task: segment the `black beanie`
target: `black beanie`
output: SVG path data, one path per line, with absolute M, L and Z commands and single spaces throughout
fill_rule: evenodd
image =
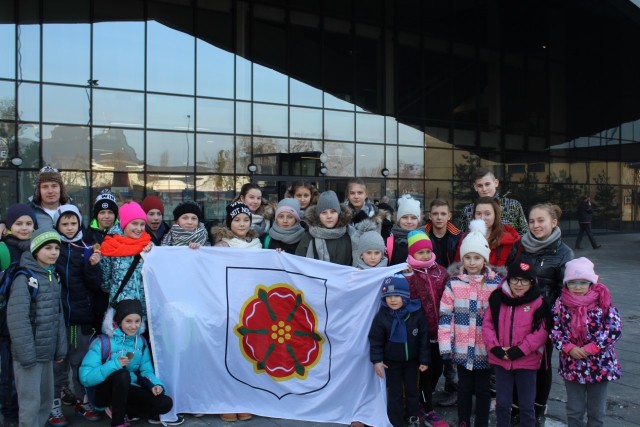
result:
M 532 283 L 536 281 L 536 269 L 534 265 L 526 261 L 519 259 L 515 259 L 512 263 L 508 268 L 508 278 L 514 278 L 516 277 L 526 279 L 532 282 Z
M 105 189 L 97 196 L 94 204 L 93 213 L 93 218 L 97 220 L 98 213 L 103 210 L 111 210 L 117 218 L 119 209 L 115 196 L 107 189 Z
M 195 214 L 200 222 L 202 222 L 203 218 L 202 210 L 196 202 L 192 201 L 186 201 L 179 203 L 173 211 L 174 221 L 176 221 L 183 215 L 188 213 Z
M 114 317 L 114 321 L 118 326 L 122 322 L 124 318 L 131 314 L 139 314 L 142 318 L 142 306 L 140 300 L 129 299 L 125 299 L 118 302 L 116 308 Z
M 236 216 L 240 214 L 244 214 L 248 215 L 249 219 L 252 220 L 252 215 L 250 210 L 243 202 L 237 201 L 230 204 L 226 207 L 227 216 L 226 217 L 226 226 L 230 229 L 231 223 Z

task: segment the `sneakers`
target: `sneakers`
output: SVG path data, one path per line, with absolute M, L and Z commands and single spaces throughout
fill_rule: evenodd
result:
M 54 427 L 63 427 L 68 425 L 69 423 L 67 419 L 62 412 L 61 405 L 61 399 L 54 399 L 52 409 L 48 420 L 48 424 Z
M 418 417 L 417 416 L 413 416 L 409 418 L 408 423 L 408 427 L 418 427 L 420 426 L 420 422 Z
M 183 416 L 179 415 L 177 415 L 177 419 L 173 421 L 161 421 L 158 419 L 149 419 L 147 420 L 149 424 L 168 426 L 170 426 L 181 425 L 185 420 Z
M 444 420 L 434 411 L 430 411 L 429 413 L 425 414 L 424 419 L 424 424 L 429 427 L 449 427 L 449 424 Z
M 101 417 L 97 411 L 96 411 L 91 403 L 84 403 L 77 402 L 75 406 L 75 411 L 76 415 L 80 416 L 89 421 L 98 421 Z
M 437 401 L 436 402 L 437 405 L 443 407 L 449 407 L 454 406 L 457 404 L 458 398 L 457 393 L 450 393 L 443 398 Z
M 63 405 L 70 406 L 75 405 L 78 401 L 78 400 L 75 395 L 72 391 L 68 386 L 62 388 L 61 395 L 61 400 Z

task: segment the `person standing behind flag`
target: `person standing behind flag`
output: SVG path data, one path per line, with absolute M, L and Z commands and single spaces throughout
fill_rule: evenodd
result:
M 146 215 L 146 221 L 145 230 L 151 237 L 153 243 L 157 246 L 161 245 L 162 240 L 164 236 L 169 230 L 169 225 L 163 220 L 164 212 L 164 205 L 162 199 L 154 195 L 148 195 L 143 201 L 141 206 Z
M 304 234 L 305 230 L 300 223 L 300 204 L 298 200 L 294 198 L 285 198 L 279 202 L 276 208 L 274 224 L 269 230 L 267 234 L 263 236 L 263 247 L 266 249 L 272 249 L 281 250 L 291 254 L 294 254 L 299 242 Z
M 202 210 L 196 202 L 188 200 L 181 203 L 174 209 L 173 213 L 175 223 L 161 241 L 163 246 L 187 246 L 193 249 L 197 249 L 201 246 L 210 246 L 207 230 L 202 222 L 203 218 Z

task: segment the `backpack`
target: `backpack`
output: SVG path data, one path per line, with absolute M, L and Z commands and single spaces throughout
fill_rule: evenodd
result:
M 21 267 L 18 263 L 11 263 L 6 270 L 0 273 L 0 332 L 5 331 L 7 326 L 7 308 L 10 295 L 11 286 L 15 280 L 20 275 L 24 275 L 30 278 L 28 285 L 29 293 L 31 297 L 31 303 L 34 303 L 38 293 L 38 287 L 35 275 L 31 270 L 25 267 Z

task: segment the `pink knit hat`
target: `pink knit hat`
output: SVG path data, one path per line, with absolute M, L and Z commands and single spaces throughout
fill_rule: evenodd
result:
M 146 224 L 147 219 L 147 215 L 139 204 L 133 201 L 122 204 L 119 210 L 119 217 L 121 228 L 124 230 L 129 223 L 134 220 L 139 219 L 143 220 Z
M 594 284 L 598 282 L 598 275 L 595 274 L 594 265 L 590 260 L 584 257 L 580 257 L 567 262 L 565 265 L 565 273 L 563 281 L 563 285 L 569 281 L 582 279 L 587 280 Z

